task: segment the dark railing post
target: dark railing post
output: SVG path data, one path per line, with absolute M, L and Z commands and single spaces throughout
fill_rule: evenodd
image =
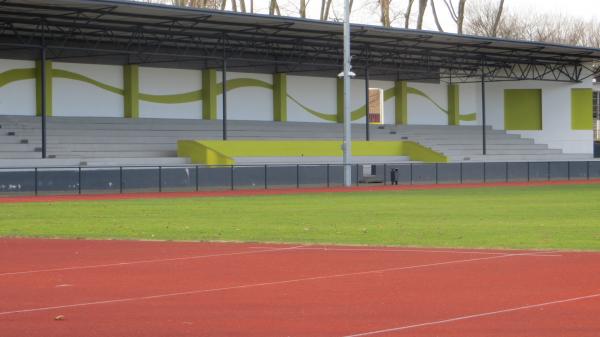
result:
M 459 177 L 460 184 L 463 184 L 463 164 L 461 161 L 459 164 L 459 171 L 460 179 Z
M 300 166 L 298 163 L 296 166 L 296 188 L 300 188 Z
M 410 171 L 409 169 L 410 175 L 410 185 L 413 185 L 413 165 L 411 162 L 409 165 Z
M 159 166 L 158 169 L 158 191 L 161 192 L 162 192 L 162 166 Z
M 439 184 L 439 177 L 438 172 L 439 164 L 437 163 L 435 163 L 435 181 L 436 185 Z
M 264 188 L 265 190 L 268 189 L 268 170 L 267 172 L 268 168 L 266 163 L 264 166 Z
M 369 78 L 369 74 L 368 61 L 365 65 L 365 119 L 365 137 L 366 141 L 370 141 L 370 124 L 369 115 L 370 109 L 369 104 L 370 106 Z
M 327 164 L 326 167 L 327 173 L 326 171 L 326 176 L 327 182 L 326 182 L 328 189 L 330 186 L 330 164 Z
M 359 164 L 355 164 L 356 172 L 356 185 L 357 187 L 360 186 L 359 177 Z
M 122 195 L 123 191 L 123 168 L 121 165 L 119 168 L 119 191 Z
M 481 68 L 481 78 L 482 100 L 482 147 L 483 147 L 482 151 L 483 155 L 487 155 L 486 133 L 486 99 L 485 74 L 484 67 L 485 63 L 484 59 L 482 59 Z
M 195 167 L 195 187 L 197 193 L 199 190 L 199 168 L 197 164 Z
M 34 170 L 34 195 L 38 196 L 38 169 L 37 166 Z
M 82 171 L 81 167 L 78 167 L 78 194 L 82 194 Z
M 232 164 L 230 167 L 230 178 L 231 190 L 234 190 L 234 167 Z
M 383 169 L 383 183 L 385 187 L 387 184 L 387 164 L 384 164 Z
M 222 94 L 222 140 L 228 140 L 227 127 L 227 67 L 226 50 L 225 35 L 223 35 L 223 41 L 222 46 L 223 50 L 222 71 L 222 89 L 223 87 Z

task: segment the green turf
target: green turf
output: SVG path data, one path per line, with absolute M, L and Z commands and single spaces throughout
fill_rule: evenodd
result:
M 452 247 L 548 248 L 584 250 L 600 250 L 600 185 L 572 185 L 566 186 L 523 187 L 504 187 L 469 189 L 450 189 L 419 191 L 337 193 L 270 196 L 72 202 L 15 204 L 0 204 L 0 236 L 160 239 L 173 240 L 209 240 L 320 243 Z

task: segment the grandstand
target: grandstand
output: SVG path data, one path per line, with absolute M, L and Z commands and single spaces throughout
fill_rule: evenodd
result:
M 71 117 L 55 117 L 50 120 L 48 126 L 48 160 L 39 159 L 41 149 L 40 126 L 38 118 L 34 117 L 0 116 L 1 135 L 0 150 L 0 166 L 35 167 L 51 166 L 178 165 L 191 163 L 189 158 L 177 157 L 177 141 L 183 139 L 221 139 L 221 125 L 219 121 L 203 121 L 191 124 L 188 120 L 166 119 L 138 119 Z M 481 155 L 480 128 L 476 126 L 382 125 L 371 129 L 371 140 L 394 141 L 411 140 L 443 154 L 452 162 L 471 161 L 561 161 L 590 159 L 587 154 L 565 154 L 559 149 L 550 149 L 546 144 L 536 144 L 533 140 L 487 127 L 488 152 L 486 156 Z M 341 125 L 333 124 L 298 122 L 230 121 L 229 140 L 339 140 L 342 135 Z M 340 157 L 268 157 L 266 152 L 264 156 L 243 157 L 236 160 L 236 164 L 340 163 Z M 403 156 L 369 156 L 355 159 L 360 163 L 394 163 L 409 162 L 410 158 Z M 354 125 L 353 138 L 357 140 L 365 140 L 362 126 Z
M 3 18 L 12 25 L 0 34 L 0 167 L 99 166 L 158 166 L 204 164 L 177 147 L 182 140 L 260 141 L 336 141 L 342 139 L 343 84 L 336 76 L 340 69 L 341 25 L 337 23 L 171 7 L 126 1 L 9 0 L 2 2 Z M 352 82 L 353 141 L 379 142 L 410 143 L 414 150 L 368 152 L 355 156 L 354 163 L 483 162 L 589 161 L 593 158 L 592 79 L 597 73 L 600 50 L 586 48 L 357 25 L 353 29 L 353 68 L 358 75 Z M 259 145 L 250 154 L 238 150 L 230 163 L 238 165 L 289 164 L 340 164 L 341 150 L 305 156 L 303 151 L 275 154 Z M 428 152 L 429 156 L 415 155 L 415 150 Z M 175 33 L 170 23 L 180 27 Z

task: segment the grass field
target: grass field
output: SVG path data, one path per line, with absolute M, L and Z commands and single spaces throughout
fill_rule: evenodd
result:
M 414 191 L 335 193 L 240 197 L 65 202 L 41 203 L 0 204 L 0 236 L 35 237 L 139 239 L 218 241 L 237 241 L 356 244 L 441 247 L 530 248 L 541 249 L 600 250 L 600 185 L 579 185 L 530 187 L 501 187 L 469 189 L 445 189 Z

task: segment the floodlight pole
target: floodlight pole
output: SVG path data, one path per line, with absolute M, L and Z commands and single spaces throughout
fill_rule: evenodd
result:
M 351 126 L 350 103 L 350 72 L 351 68 L 350 59 L 350 27 L 349 18 L 350 14 L 349 7 L 349 0 L 344 0 L 344 14 L 343 37 L 343 60 L 343 82 L 344 86 L 343 91 L 344 96 L 343 103 L 343 127 L 344 131 L 343 150 L 344 180 L 344 186 L 349 187 L 352 185 L 352 170 L 351 163 L 352 159 L 351 150 Z
M 482 57 L 481 68 L 481 81 L 482 103 L 482 154 L 485 155 L 487 154 L 486 125 L 486 97 L 485 74 L 485 69 L 484 71 L 485 62 Z

